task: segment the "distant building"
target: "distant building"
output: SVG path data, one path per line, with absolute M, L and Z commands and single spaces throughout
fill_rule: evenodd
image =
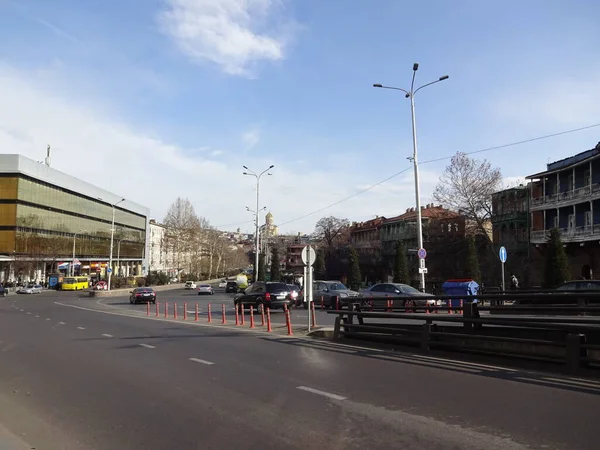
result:
M 117 273 L 119 265 L 124 275 L 143 275 L 147 269 L 146 250 L 147 246 L 146 233 L 149 209 L 129 200 L 121 201 L 122 197 L 50 167 L 17 154 L 1 154 L 0 159 L 0 281 L 17 280 L 43 280 L 51 273 L 61 272 L 67 275 L 73 267 L 74 273 L 104 277 L 108 266 L 113 212 L 115 225 L 113 255 L 113 273 Z M 72 257 L 75 248 L 75 261 Z
M 382 245 L 381 236 L 381 229 L 386 219 L 383 217 L 378 217 L 364 222 L 353 222 L 350 228 L 350 245 L 356 249 L 358 255 L 362 278 L 374 284 L 384 276 L 382 269 L 382 256 L 381 249 Z
M 548 164 L 546 170 L 526 178 L 532 181 L 530 206 L 531 214 L 531 242 L 543 256 L 550 229 L 555 228 L 559 229 L 562 241 L 566 244 L 573 278 L 592 278 L 594 271 L 598 272 L 600 265 L 598 260 L 600 235 L 600 142 L 596 147 L 567 158 Z
M 175 255 L 167 237 L 167 228 L 152 218 L 149 223 L 149 249 L 148 254 L 149 266 L 149 270 L 153 271 L 166 273 L 170 277 L 177 277 L 177 263 Z

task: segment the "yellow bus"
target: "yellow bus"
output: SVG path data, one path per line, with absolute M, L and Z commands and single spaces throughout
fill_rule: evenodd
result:
M 82 276 L 77 277 L 65 277 L 62 283 L 61 290 L 81 290 L 89 288 L 89 281 L 88 277 Z

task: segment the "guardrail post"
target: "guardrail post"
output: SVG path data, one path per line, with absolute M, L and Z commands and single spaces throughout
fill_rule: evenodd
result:
M 429 345 L 431 329 L 432 325 L 430 323 L 426 323 L 422 325 L 421 341 L 420 346 L 421 350 L 425 351 L 429 351 L 430 347 Z
M 566 338 L 566 362 L 568 371 L 573 374 L 577 374 L 582 366 L 581 356 L 585 356 L 587 352 L 583 349 L 581 344 L 585 342 L 585 334 L 579 334 L 569 333 Z
M 340 326 L 341 318 L 338 314 L 335 319 L 334 326 L 333 338 L 334 340 L 338 340 L 340 336 Z

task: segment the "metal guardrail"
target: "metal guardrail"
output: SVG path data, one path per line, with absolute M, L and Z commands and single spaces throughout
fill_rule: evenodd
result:
M 328 313 L 337 315 L 334 330 L 334 339 L 346 338 L 399 344 L 417 347 L 426 352 L 432 349 L 440 349 L 550 362 L 566 366 L 569 372 L 575 374 L 585 368 L 600 369 L 600 318 L 586 317 L 566 317 L 480 316 L 481 311 L 503 310 L 507 307 L 480 307 L 468 300 L 460 307 L 451 306 L 421 307 L 412 306 L 394 307 L 386 312 L 365 310 L 365 306 L 354 302 L 349 309 L 330 310 Z M 587 307 L 573 306 L 543 306 L 545 311 L 553 314 L 557 310 L 568 312 L 572 315 L 584 313 L 600 313 L 600 305 Z M 523 309 L 539 311 L 540 307 L 527 307 Z M 454 314 L 439 314 L 450 310 Z

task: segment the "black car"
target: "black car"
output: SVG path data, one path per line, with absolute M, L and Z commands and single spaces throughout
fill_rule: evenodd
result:
M 156 300 L 156 292 L 152 288 L 146 287 L 141 287 L 131 291 L 130 302 L 132 304 L 136 304 L 141 302 L 144 303 L 151 303 L 155 304 Z
M 237 293 L 238 291 L 238 286 L 236 281 L 228 281 L 225 288 L 225 292 L 228 293 Z
M 289 306 L 293 305 L 294 301 L 292 297 L 292 291 L 287 284 L 279 282 L 262 282 L 260 281 L 253 284 L 243 293 L 235 297 L 234 302 L 236 308 L 239 304 L 248 305 L 253 305 L 258 311 L 263 304 L 265 308 L 276 309 L 285 309 L 285 305 Z

